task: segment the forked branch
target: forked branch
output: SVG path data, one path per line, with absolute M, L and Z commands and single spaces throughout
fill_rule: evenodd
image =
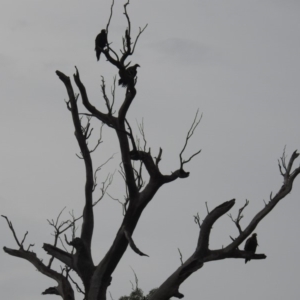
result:
M 140 36 L 144 31 L 147 28 L 148 24 L 145 25 L 143 29 L 139 28 L 139 32 L 136 38 L 132 49 L 131 44 L 131 24 L 129 16 L 127 11 L 127 7 L 129 4 L 129 0 L 124 4 L 124 14 L 127 20 L 127 24 L 128 24 L 127 28 L 125 32 L 125 36 L 123 39 L 123 51 L 121 51 L 122 55 L 122 57 L 120 61 L 122 66 L 128 67 L 128 66 L 130 63 L 125 66 L 125 60 L 126 60 L 128 56 L 132 55 L 134 53 L 137 42 Z
M 4 252 L 12 256 L 22 258 L 28 261 L 35 266 L 36 269 L 43 274 L 53 279 L 58 283 L 58 287 L 51 287 L 53 294 L 59 295 L 65 300 L 74 300 L 74 293 L 70 283 L 63 275 L 53 270 L 49 267 L 43 264 L 42 260 L 37 257 L 36 253 L 29 251 L 30 245 L 27 250 L 24 250 L 23 244 L 25 240 L 27 233 L 25 235 L 21 243 L 19 241 L 16 234 L 11 221 L 5 216 L 1 216 L 6 219 L 7 223 L 13 234 L 15 240 L 19 247 L 19 250 L 3 247 Z M 52 293 L 47 290 L 43 293 L 46 294 Z
M 241 235 L 242 231 L 240 224 L 241 219 L 243 218 L 243 214 L 242 214 L 244 210 L 248 205 L 249 204 L 249 200 L 246 199 L 246 201 L 244 205 L 244 206 L 239 209 L 238 214 L 236 218 L 237 219 L 233 219 L 233 218 L 231 214 L 228 214 L 228 215 L 233 222 L 234 222 L 237 227 L 238 230 Z
M 197 110 L 195 117 L 191 126 L 187 134 L 183 148 L 179 155 L 180 159 L 180 168 L 183 169 L 183 165 L 191 161 L 191 159 L 197 155 L 202 151 L 200 150 L 198 151 L 192 155 L 186 160 L 183 160 L 182 156 L 187 146 L 189 140 L 193 135 L 195 130 L 199 124 L 202 118 L 202 114 L 198 120 L 198 116 L 199 110 Z
M 273 210 L 273 209 L 278 203 L 281 200 L 291 192 L 294 180 L 299 175 L 300 171 L 300 167 L 295 168 L 293 172 L 292 169 L 294 162 L 299 155 L 298 151 L 294 151 L 289 160 L 289 161 L 287 166 L 285 162 L 285 157 L 282 161 L 282 165 L 285 170 L 283 174 L 284 180 L 283 184 L 277 193 L 274 197 L 270 197 L 270 200 L 261 211 L 257 213 L 249 224 L 233 242 L 223 249 L 226 254 L 235 249 L 251 234 L 262 219 Z M 282 158 L 286 156 L 284 154 Z
M 239 235 L 233 242 L 226 247 L 218 250 L 209 250 L 209 239 L 212 227 L 215 221 L 223 215 L 226 214 L 235 203 L 234 199 L 226 202 L 220 205 L 210 212 L 208 214 L 200 226 L 200 220 L 198 216 L 194 216 L 195 222 L 199 225 L 200 229 L 199 237 L 196 250 L 189 259 L 170 276 L 156 291 L 150 298 L 149 300 L 166 300 L 173 296 L 176 297 L 177 293 L 183 296 L 182 294 L 178 292 L 180 285 L 193 273 L 200 269 L 206 262 L 230 258 L 249 259 L 266 259 L 266 254 L 255 254 L 248 252 L 239 250 L 238 247 L 254 230 L 258 224 L 276 205 L 283 198 L 291 191 L 294 179 L 297 177 L 300 172 L 300 167 L 295 168 L 292 172 L 293 163 L 299 155 L 295 150 L 291 156 L 288 165 L 285 161 L 285 155 L 283 155 L 281 162 L 284 173 L 281 168 L 281 174 L 284 178 L 284 183 L 278 192 L 270 201 L 251 221 L 244 231 L 240 228 L 239 223 L 242 217 L 242 213 L 249 202 L 247 200 L 244 206 L 240 208 L 237 219 L 233 220 L 238 227 Z
M 211 230 L 213 225 L 219 218 L 225 214 L 232 208 L 235 203 L 235 199 L 232 199 L 232 200 L 225 202 L 218 206 L 214 209 L 206 216 L 201 225 L 201 228 L 198 240 L 196 252 L 195 252 L 197 256 L 201 257 L 208 252 L 209 239 Z
M 11 249 L 4 246 L 4 251 L 8 254 L 13 256 L 22 258 L 28 261 L 35 266 L 36 269 L 43 274 L 53 279 L 58 283 L 58 287 L 52 287 L 52 290 L 47 289 L 43 294 L 54 294 L 59 295 L 65 300 L 74 300 L 74 292 L 71 285 L 67 279 L 61 274 L 51 269 L 44 265 L 42 261 L 38 258 L 34 252 L 26 251 L 22 249 L 18 250 Z
M 133 54 L 138 40 L 140 36 L 144 31 L 147 27 L 148 25 L 147 23 L 144 27 L 144 28 L 139 27 L 139 32 L 134 43 L 134 44 L 131 54 Z
M 111 104 L 110 101 L 106 93 L 106 88 L 105 81 L 103 76 L 101 76 L 101 88 L 103 97 L 108 110 L 108 114 L 112 116 L 114 114 L 113 109 L 114 102 L 115 96 L 115 89 L 116 77 L 114 77 L 114 81 L 112 91 L 111 89 L 113 99 Z
M 28 233 L 28 232 L 25 233 L 23 238 L 21 242 L 19 242 L 18 238 L 15 231 L 12 223 L 8 218 L 7 216 L 1 215 L 2 217 L 6 219 L 8 225 L 10 230 L 11 230 L 15 240 L 18 245 L 20 249 L 24 249 L 23 244 L 25 240 Z

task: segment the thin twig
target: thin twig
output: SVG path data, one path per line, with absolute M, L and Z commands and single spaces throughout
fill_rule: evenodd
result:
M 97 185 L 97 174 L 102 168 L 104 166 L 111 160 L 115 157 L 113 156 L 117 153 L 113 153 L 111 157 L 110 157 L 102 164 L 95 170 L 94 175 L 94 184 L 92 189 L 94 192 Z M 106 180 L 103 182 L 106 182 L 107 178 Z
M 108 175 L 104 182 L 102 182 L 101 195 L 98 199 L 98 200 L 93 203 L 92 205 L 94 206 L 96 205 L 103 199 L 107 192 L 107 190 L 112 183 L 113 181 L 113 177 L 115 173 L 115 172 L 112 174 L 108 174 Z
M 201 228 L 200 217 L 198 211 L 196 215 L 194 215 L 194 221 L 198 226 L 200 230 Z
M 16 242 L 20 248 L 20 249 L 24 249 L 23 248 L 22 242 L 21 244 L 18 239 L 14 229 L 11 221 L 8 221 L 10 220 L 6 217 L 8 216 L 0 215 L 4 218 L 5 218 L 11 231 L 12 231 L 14 238 Z
M 114 299 L 112 296 L 111 292 L 109 290 L 109 293 L 111 300 L 115 300 Z
M 103 76 L 101 76 L 101 86 L 102 94 L 106 104 L 108 111 L 109 115 L 112 115 L 112 105 L 110 103 L 108 96 L 107 96 L 105 88 L 106 88 L 105 81 Z
M 110 23 L 113 13 L 114 0 L 112 0 L 111 11 L 108 23 L 107 22 L 106 31 L 108 35 L 108 30 Z
M 116 76 L 114 76 L 113 79 L 113 88 L 111 90 L 112 100 L 111 109 L 113 109 L 113 107 L 115 100 L 116 83 Z M 111 113 L 114 114 L 114 112 Z
M 145 29 L 147 28 L 148 24 L 146 24 L 142 30 L 140 26 L 139 28 L 139 32 L 134 43 L 133 50 L 132 48 L 131 54 L 133 54 L 137 43 L 138 39 Z
M 85 293 L 80 287 L 77 282 L 73 280 L 71 276 L 68 274 L 68 278 L 70 278 L 70 279 L 74 285 L 75 285 L 78 292 L 84 295 L 85 295 Z
M 243 214 L 242 214 L 244 210 L 248 205 L 249 204 L 249 200 L 246 199 L 244 206 L 239 209 L 238 214 L 236 218 L 237 219 L 233 219 L 232 215 L 230 214 L 228 214 L 228 215 L 233 222 L 234 222 L 237 227 L 240 234 L 242 233 L 242 228 L 241 230 L 240 222 L 243 217 Z
M 181 265 L 183 265 L 183 257 L 181 252 L 179 248 L 178 247 L 178 251 L 180 256 Z
M 120 205 L 121 203 L 122 209 L 122 213 L 124 217 L 126 213 L 126 202 L 124 203 L 119 200 L 119 199 L 112 197 L 108 192 L 107 194 L 112 200 L 117 201 Z
M 208 215 L 209 213 L 209 211 L 207 202 L 205 202 L 207 213 Z
M 179 155 L 180 159 L 180 168 L 182 169 L 184 164 L 189 162 L 194 157 L 200 153 L 201 151 L 202 150 L 197 151 L 197 152 L 190 156 L 190 158 L 184 161 L 182 157 L 182 155 L 186 148 L 189 140 L 192 136 L 193 135 L 195 130 L 199 124 L 202 118 L 202 113 L 198 121 L 198 118 L 199 108 L 196 113 L 195 117 L 191 126 L 187 134 L 183 148 L 180 153 Z

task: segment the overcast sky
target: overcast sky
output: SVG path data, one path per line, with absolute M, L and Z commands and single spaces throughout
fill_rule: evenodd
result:
M 300 147 L 299 129 L 300 95 L 300 2 L 295 0 L 185 0 L 143 1 L 132 0 L 128 8 L 134 35 L 141 26 L 149 25 L 140 38 L 135 54 L 130 60 L 141 65 L 138 71 L 137 95 L 129 112 L 129 119 L 137 135 L 136 122 L 144 121 L 146 137 L 154 157 L 161 146 L 164 150 L 160 168 L 166 175 L 179 167 L 178 155 L 197 108 L 204 116 L 187 149 L 187 156 L 201 148 L 201 153 L 185 169 L 191 173 L 189 178 L 177 181 L 162 187 L 145 211 L 134 234 L 134 239 L 139 248 L 151 257 L 139 257 L 129 248 L 114 274 L 109 290 L 115 300 L 131 291 L 132 267 L 138 276 L 140 287 L 146 292 L 160 285 L 180 264 L 179 247 L 185 260 L 191 255 L 197 242 L 198 228 L 192 219 L 198 211 L 202 220 L 206 215 L 205 201 L 211 209 L 225 201 L 236 197 L 236 204 L 231 211 L 234 216 L 247 199 L 251 200 L 242 223 L 243 229 L 269 198 L 270 192 L 276 193 L 283 182 L 276 163 L 286 145 L 287 156 Z M 73 132 L 71 117 L 64 102 L 67 97 L 65 88 L 54 72 L 58 69 L 71 77 L 77 65 L 91 101 L 100 109 L 106 111 L 100 90 L 101 75 L 105 77 L 108 89 L 118 71 L 105 60 L 103 55 L 98 63 L 94 51 L 94 38 L 107 23 L 111 4 L 109 0 L 77 1 L 0 0 L 1 6 L 0 16 L 1 48 L 0 54 L 1 98 L 0 212 L 12 221 L 20 239 L 28 229 L 27 243 L 35 244 L 33 249 L 39 257 L 47 261 L 47 254 L 41 249 L 43 242 L 52 243 L 52 229 L 45 220 L 55 218 L 65 206 L 64 220 L 73 208 L 75 215 L 81 215 L 84 196 L 84 165 L 74 154 L 79 152 Z M 246 265 L 243 260 L 229 260 L 208 263 L 199 271 L 191 276 L 180 288 L 186 299 L 270 299 L 274 300 L 297 299 L 300 293 L 299 276 L 300 181 L 297 177 L 293 190 L 257 228 L 259 246 L 256 252 L 267 254 L 267 260 L 252 261 Z M 12 257 L 1 252 L 0 291 L 1 299 L 42 300 L 41 292 L 56 283 L 37 272 L 27 261 Z M 94 262 L 98 263 L 110 246 L 122 219 L 121 205 L 107 197 L 95 208 L 96 220 L 93 247 Z M 103 134 L 104 142 L 94 155 L 95 168 L 113 154 L 117 153 L 99 176 L 100 181 L 118 168 L 120 157 L 115 133 L 105 127 Z M 210 244 L 211 250 L 225 246 L 231 241 L 229 236 L 237 236 L 237 230 L 228 217 L 224 216 L 213 227 Z M 121 46 L 121 38 L 126 28 L 126 20 L 123 14 L 123 1 L 117 0 L 109 32 L 109 40 L 117 51 Z M 17 248 L 4 218 L 0 227 L 2 246 Z M 123 201 L 124 185 L 116 171 L 114 183 L 108 193 Z M 125 90 L 117 87 L 116 108 L 122 102 Z M 99 125 L 95 123 L 95 139 Z

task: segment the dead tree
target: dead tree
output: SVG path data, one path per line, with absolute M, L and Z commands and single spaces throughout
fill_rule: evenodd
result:
M 24 244 L 26 236 L 20 242 L 10 220 L 4 215 L 18 246 L 17 250 L 3 247 L 7 254 L 25 259 L 34 265 L 39 272 L 57 281 L 57 286 L 46 289 L 42 294 L 50 294 L 59 295 L 65 300 L 71 300 L 75 299 L 73 287 L 83 293 L 86 300 L 106 300 L 107 289 L 111 282 L 113 273 L 123 256 L 128 246 L 139 255 L 146 256 L 138 247 L 133 240 L 133 234 L 143 211 L 161 187 L 178 179 L 189 178 L 189 172 L 184 171 L 184 165 L 201 152 L 197 151 L 187 159 L 182 158 L 187 145 L 201 119 L 197 114 L 186 137 L 182 150 L 179 154 L 179 168 L 170 174 L 164 174 L 160 171 L 159 164 L 162 158 L 162 148 L 154 158 L 146 147 L 146 141 L 142 125 L 140 131 L 145 142 L 144 148 L 135 140 L 132 129 L 126 118 L 128 112 L 137 94 L 137 76 L 136 64 L 133 69 L 126 60 L 134 54 L 138 39 L 146 27 L 141 29 L 132 43 L 131 24 L 127 9 L 129 0 L 124 6 L 124 14 L 127 20 L 127 27 L 123 39 L 123 48 L 120 55 L 112 48 L 109 42 L 109 26 L 113 10 L 113 3 L 111 7 L 111 14 L 106 29 L 108 43 L 101 51 L 109 63 L 113 65 L 125 84 L 125 94 L 123 102 L 114 112 L 114 86 L 111 100 L 106 92 L 104 78 L 102 82 L 102 93 L 108 112 L 102 112 L 95 107 L 90 100 L 77 68 L 73 78 L 79 92 L 85 112 L 80 112 L 78 107 L 79 95 L 75 94 L 71 79 L 59 70 L 55 72 L 66 88 L 68 97 L 67 106 L 71 114 L 75 130 L 75 134 L 85 166 L 86 177 L 85 190 L 85 202 L 82 216 L 63 222 L 59 222 L 59 216 L 56 221 L 48 221 L 55 231 L 55 240 L 53 245 L 44 244 L 43 248 L 50 256 L 48 264 L 40 260 L 31 249 L 31 245 L 25 249 Z M 278 202 L 291 192 L 294 180 L 300 172 L 300 167 L 292 168 L 299 154 L 295 151 L 288 160 L 284 153 L 279 163 L 280 172 L 283 177 L 283 183 L 276 195 L 270 195 L 270 199 L 263 209 L 256 214 L 245 229 L 241 229 L 240 222 L 243 211 L 248 203 L 241 208 L 236 219 L 232 218 L 238 229 L 239 235 L 233 239 L 231 243 L 221 249 L 209 249 L 209 242 L 212 226 L 221 217 L 227 213 L 235 205 L 235 199 L 223 203 L 208 213 L 201 223 L 198 215 L 194 219 L 199 226 L 199 236 L 195 252 L 185 261 L 181 260 L 181 264 L 151 296 L 149 300 L 166 300 L 172 297 L 182 298 L 183 294 L 179 292 L 180 285 L 191 275 L 208 262 L 230 258 L 243 259 L 248 258 L 252 260 L 265 259 L 266 254 L 255 254 L 243 251 L 238 248 L 255 229 L 261 220 L 271 212 Z M 91 247 L 94 225 L 94 214 L 93 207 L 100 200 L 94 201 L 93 196 L 96 184 L 96 174 L 100 169 L 94 170 L 91 154 L 101 142 L 100 138 L 95 148 L 90 149 L 87 142 L 92 132 L 90 118 L 96 119 L 114 130 L 118 138 L 121 155 L 121 169 L 126 185 L 126 200 L 123 205 L 124 215 L 122 223 L 110 248 L 100 262 L 94 262 L 91 253 Z M 72 234 L 71 242 L 65 237 L 65 243 L 72 247 L 72 251 L 58 248 L 58 241 L 67 230 L 71 230 Z M 70 270 L 75 271 L 83 282 L 83 289 L 70 277 Z M 80 236 L 76 237 L 75 230 L 75 223 L 82 217 L 82 224 Z M 54 270 L 52 264 L 54 259 L 60 261 L 64 267 L 59 271 Z M 111 182 L 110 175 L 102 186 L 102 197 Z M 149 178 L 146 183 L 142 175 L 143 167 L 147 171 Z M 133 162 L 139 162 L 139 168 L 136 168 Z M 83 123 L 83 116 L 87 117 L 87 123 Z

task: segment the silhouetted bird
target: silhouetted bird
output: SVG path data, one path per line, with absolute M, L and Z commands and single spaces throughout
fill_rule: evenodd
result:
M 120 78 L 118 83 L 124 87 L 128 85 L 129 84 L 133 85 L 134 83 L 134 78 L 136 77 L 137 73 L 137 67 L 141 67 L 137 64 L 133 65 L 135 66 L 128 67 L 127 69 L 120 69 L 119 72 Z
M 100 33 L 97 36 L 95 40 L 95 48 L 97 60 L 99 61 L 100 57 L 100 55 L 103 49 L 107 44 L 107 34 L 105 29 L 102 29 Z
M 256 236 L 258 235 L 255 233 L 253 233 L 251 237 L 246 241 L 245 245 L 244 250 L 253 254 L 254 254 L 258 245 Z M 246 258 L 245 260 L 245 264 L 246 263 L 251 260 L 250 258 Z

